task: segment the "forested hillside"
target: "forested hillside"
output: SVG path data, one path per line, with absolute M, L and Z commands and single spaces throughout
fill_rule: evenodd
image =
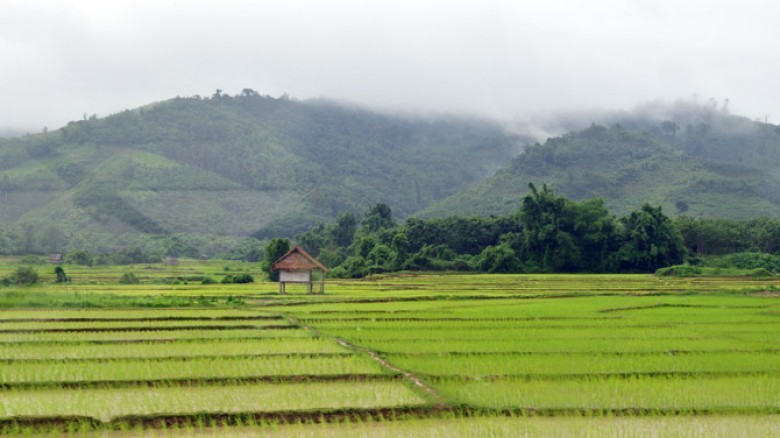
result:
M 262 251 L 260 240 L 283 236 L 291 237 L 346 213 L 358 214 L 374 204 L 388 205 L 396 219 L 504 215 L 515 212 L 530 183 L 546 184 L 573 201 L 601 197 L 606 209 L 620 218 L 645 205 L 662 206 L 666 214 L 732 219 L 780 215 L 780 127 L 728 114 L 725 108 L 688 102 L 647 107 L 523 148 L 528 139 L 508 132 L 495 122 L 461 118 L 421 118 L 394 116 L 320 100 L 298 101 L 286 97 L 272 98 L 247 89 L 235 97 L 218 92 L 210 97 L 176 98 L 103 118 L 87 117 L 57 130 L 16 138 L 0 139 L 0 253 L 70 252 L 85 249 L 95 253 L 125 253 L 119 258 L 137 260 L 136 254 L 230 254 L 240 257 L 257 257 Z
M 252 235 L 261 238 L 278 235 L 291 236 L 321 220 L 332 218 L 345 211 L 361 211 L 377 201 L 391 204 L 398 216 L 405 217 L 437 200 L 464 189 L 486 177 L 509 160 L 519 141 L 496 124 L 472 119 L 395 117 L 324 101 L 297 101 L 285 97 L 271 98 L 246 89 L 237 97 L 217 92 L 209 98 L 177 98 L 106 117 L 86 117 L 59 130 L 0 141 L 0 252 L 48 252 L 86 247 L 94 251 L 109 251 L 143 243 L 150 236 L 187 235 L 194 243 L 212 241 L 214 236 L 237 239 Z
M 602 197 L 608 209 L 618 215 L 624 215 L 645 203 L 663 206 L 665 212 L 702 217 L 743 219 L 755 217 L 780 215 L 780 127 L 735 116 L 713 106 L 679 103 L 673 106 L 618 116 L 607 127 L 595 124 L 584 130 L 549 139 L 543 143 L 530 146 L 508 166 L 474 188 L 436 203 L 418 215 L 424 217 L 482 214 L 503 214 L 516 210 L 519 197 L 526 193 L 528 182 L 548 184 L 567 197 L 578 200 L 594 197 Z

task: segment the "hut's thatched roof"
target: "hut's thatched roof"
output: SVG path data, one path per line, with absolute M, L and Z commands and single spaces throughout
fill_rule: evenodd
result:
M 296 246 L 275 261 L 271 266 L 272 270 L 299 271 L 320 270 L 324 272 L 328 272 L 328 269 L 299 246 Z

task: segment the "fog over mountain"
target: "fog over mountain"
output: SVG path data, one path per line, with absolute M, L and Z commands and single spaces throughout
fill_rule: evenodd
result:
M 769 1 L 641 1 L 597 0 L 579 3 L 560 0 L 453 2 L 399 0 L 364 2 L 354 0 L 316 1 L 119 0 L 115 1 L 6 0 L 0 3 L 0 96 L 0 131 L 53 129 L 94 114 L 104 116 L 175 96 L 211 95 L 217 89 L 237 95 L 245 86 L 274 97 L 286 93 L 300 99 L 325 97 L 395 112 L 477 114 L 539 129 L 542 125 L 528 121 L 567 110 L 589 115 L 633 107 L 638 101 L 688 99 L 695 94 L 704 99 L 729 100 L 732 110 L 749 118 L 776 121 L 780 115 L 778 92 L 771 86 L 780 74 L 780 31 L 775 23 L 780 4 Z

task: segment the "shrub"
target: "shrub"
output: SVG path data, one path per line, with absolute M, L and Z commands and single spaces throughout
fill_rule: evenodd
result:
M 36 284 L 39 280 L 39 276 L 36 270 L 31 267 L 23 266 L 16 269 L 10 278 L 12 284 L 19 285 L 31 285 Z
M 771 254 L 757 253 L 736 253 L 722 257 L 711 262 L 713 266 L 724 267 L 733 267 L 741 269 L 764 269 L 771 273 L 780 272 L 780 257 Z
M 753 277 L 770 277 L 774 274 L 765 268 L 754 268 L 756 269 L 749 270 L 749 275 Z
M 216 282 L 213 278 L 209 276 L 205 276 L 201 281 L 201 284 L 205 284 L 203 285 L 210 284 L 215 284 Z
M 120 277 L 119 282 L 121 284 L 140 284 L 140 280 L 134 273 L 130 272 L 126 272 Z
M 32 265 L 38 265 L 44 263 L 42 259 L 39 257 L 35 255 L 25 255 L 20 261 L 21 264 Z
M 113 257 L 107 254 L 97 254 L 93 259 L 93 266 L 106 266 L 110 265 L 113 261 Z
M 517 257 L 515 251 L 507 245 L 504 244 L 496 246 L 487 246 L 480 255 L 478 261 L 480 269 L 485 272 L 492 273 L 501 273 L 522 272 L 522 266 L 521 262 Z
M 700 267 L 692 266 L 685 264 L 675 265 L 668 267 L 658 269 L 655 273 L 658 276 L 664 276 L 685 277 L 696 276 L 702 274 L 702 270 Z
M 226 298 L 225 304 L 228 305 L 241 305 L 245 304 L 244 300 L 240 297 L 235 297 L 231 295 Z
M 59 266 L 55 267 L 54 272 L 56 276 L 56 278 L 55 282 L 57 283 L 61 283 L 70 282 L 71 280 L 65 273 L 64 269 L 62 267 Z
M 91 254 L 84 250 L 80 250 L 70 253 L 66 254 L 65 259 L 66 263 L 70 264 L 86 266 L 93 266 L 93 258 Z
M 734 267 L 711 267 L 707 266 L 701 267 L 684 264 L 682 265 L 676 265 L 660 269 L 656 271 L 656 275 L 661 276 L 691 277 L 698 276 L 730 276 L 753 277 L 772 277 L 774 273 L 765 268 L 746 269 Z
M 253 277 L 249 274 L 238 274 L 234 275 L 227 275 L 222 279 L 221 283 L 228 284 L 235 284 L 250 283 L 254 282 Z

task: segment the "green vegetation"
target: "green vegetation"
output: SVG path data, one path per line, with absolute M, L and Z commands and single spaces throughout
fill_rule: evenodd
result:
M 221 283 L 228 284 L 237 284 L 254 283 L 254 278 L 249 274 L 236 274 L 234 275 L 226 275 L 221 281 Z M 200 281 L 207 281 L 204 279 Z M 207 282 L 203 284 L 208 284 L 208 280 Z
M 120 277 L 119 282 L 121 284 L 140 284 L 140 280 L 134 273 L 130 272 L 126 272 Z
M 711 256 L 693 260 L 694 264 L 673 265 L 656 271 L 656 275 L 667 276 L 742 276 L 767 277 L 778 274 L 780 270 L 780 257 L 772 254 L 754 253 L 738 253 L 720 256 Z
M 0 411 L 4 417 L 59 416 L 85 416 L 107 421 L 117 417 L 139 416 L 162 413 L 171 415 L 196 413 L 217 410 L 224 413 L 235 413 L 265 411 L 283 411 L 309 409 L 359 408 L 408 406 L 425 403 L 423 399 L 408 388 L 397 382 L 346 383 L 258 384 L 221 386 L 210 386 L 138 388 L 104 388 L 63 391 L 59 390 L 6 390 L 0 404 Z
M 156 261 L 165 255 L 196 257 L 202 253 L 221 258 L 236 257 L 251 260 L 259 254 L 254 241 L 296 234 L 319 221 L 331 219 L 346 211 L 358 212 L 371 203 L 388 202 L 403 217 L 475 183 L 510 158 L 519 140 L 490 121 L 449 117 L 430 119 L 391 116 L 322 100 L 302 101 L 251 94 L 229 95 L 221 93 L 210 98 L 179 97 L 106 117 L 75 121 L 58 130 L 16 138 L 0 138 L 0 254 L 69 253 L 85 250 L 94 255 L 123 253 L 132 263 Z M 139 259 L 133 251 L 156 256 Z
M 515 408 L 526 406 L 536 409 L 577 410 L 600 410 L 604 411 L 641 408 L 650 412 L 712 410 L 747 410 L 757 412 L 773 412 L 780 402 L 777 392 L 780 388 L 780 380 L 776 376 L 724 377 L 713 380 L 704 378 L 628 378 L 599 377 L 564 381 L 532 380 L 489 382 L 448 382 L 440 385 L 442 392 L 457 402 L 498 409 Z
M 2 279 L 2 284 L 6 286 L 14 285 L 21 286 L 30 286 L 39 282 L 39 274 L 34 268 L 27 266 L 20 266 L 11 275 Z
M 517 198 L 528 193 L 526 189 L 529 181 L 549 184 L 565 196 L 578 201 L 599 196 L 609 210 L 620 216 L 627 215 L 644 204 L 661 205 L 666 213 L 696 217 L 739 219 L 744 220 L 757 217 L 777 217 L 780 213 L 780 174 L 777 169 L 780 158 L 777 126 L 736 116 L 693 102 L 678 102 L 668 107 L 660 106 L 618 116 L 603 126 L 594 124 L 590 128 L 565 133 L 528 147 L 508 165 L 480 184 L 427 207 L 416 215 L 426 218 L 456 215 L 500 215 L 513 212 Z
M 657 417 L 638 416 L 632 417 L 610 417 L 594 416 L 554 417 L 514 416 L 485 414 L 478 416 L 454 413 L 435 418 L 410 421 L 395 421 L 391 418 L 384 417 L 375 421 L 290 424 L 265 423 L 231 428 L 230 432 L 240 436 L 262 435 L 271 429 L 274 436 L 302 438 L 337 438 L 347 436 L 367 436 L 379 438 L 416 437 L 449 438 L 453 436 L 472 437 L 529 437 L 552 438 L 609 437 L 666 437 L 726 438 L 741 436 L 768 438 L 776 436 L 780 430 L 780 418 L 770 415 L 758 416 L 754 415 Z M 210 436 L 218 436 L 225 431 L 220 427 L 198 427 L 196 423 L 166 430 L 166 436 L 190 436 L 194 434 Z
M 441 220 L 424 220 L 411 218 L 401 225 L 396 223 L 388 206 L 378 203 L 366 213 L 358 226 L 348 227 L 354 234 L 346 240 L 342 218 L 328 224 L 321 224 L 296 237 L 299 243 L 313 255 L 320 256 L 333 267 L 332 274 L 337 277 L 359 278 L 368 274 L 404 270 L 471 270 L 492 273 L 542 272 L 651 272 L 663 267 L 682 262 L 687 254 L 682 237 L 672 221 L 659 208 L 647 205 L 618 220 L 605 209 L 601 200 L 596 198 L 578 203 L 557 195 L 546 185 L 540 190 L 530 183 L 531 194 L 524 197 L 516 214 L 501 217 L 479 218 L 454 217 Z M 266 260 L 281 255 L 289 245 L 286 240 L 276 239 L 267 248 Z M 277 251 L 274 245 L 287 244 Z M 340 246 L 339 242 L 352 242 L 347 246 Z
M 780 246 L 775 219 L 780 212 L 777 128 L 687 102 L 618 117 L 605 127 L 597 125 L 529 146 L 507 166 L 489 175 L 509 160 L 524 141 L 490 122 L 448 118 L 429 120 L 393 117 L 319 101 L 304 102 L 245 93 L 232 97 L 222 93 L 208 98 L 177 98 L 103 118 L 89 118 L 50 132 L 0 141 L 0 254 L 65 253 L 68 265 L 154 263 L 166 256 L 197 257 L 259 261 L 270 238 L 321 232 L 320 225 L 333 220 L 339 225 L 326 230 L 335 245 L 325 244 L 321 256 L 327 266 L 339 266 L 351 255 L 336 249 L 352 247 L 356 230 L 368 235 L 395 228 L 395 220 L 415 217 L 460 226 L 478 216 L 514 214 L 530 182 L 551 187 L 570 200 L 590 203 L 586 213 L 598 215 L 600 207 L 627 220 L 646 205 L 661 206 L 666 215 L 689 215 L 675 224 L 695 256 L 740 251 L 776 252 Z M 409 269 L 478 269 L 488 272 L 518 271 L 513 255 L 525 259 L 509 238 L 472 263 L 456 256 L 482 254 L 453 248 L 455 259 L 438 243 L 406 260 Z M 393 248 L 389 237 L 371 258 L 348 260 L 343 274 L 385 271 L 387 247 L 397 253 L 403 245 Z M 629 257 L 621 262 L 647 271 L 649 260 Z M 551 255 L 550 265 L 580 263 Z M 491 227 L 489 219 L 477 219 L 472 228 Z M 306 245 L 322 246 L 312 234 Z M 534 263 L 542 270 L 552 270 L 539 260 Z M 589 265 L 587 272 L 607 271 Z M 356 214 L 372 208 L 363 219 Z M 603 200 L 598 208 L 594 203 L 595 196 Z
M 279 272 L 272 269 L 272 263 L 291 250 L 291 247 L 289 239 L 281 238 L 273 238 L 265 248 L 263 266 L 264 270 L 268 273 L 269 280 L 275 282 L 279 282 Z
M 61 266 L 57 266 L 54 270 L 55 276 L 55 282 L 58 283 L 65 283 L 70 282 L 70 279 L 66 274 L 64 270 Z
M 408 433 L 506 435 L 544 430 L 555 436 L 574 436 L 586 429 L 597 435 L 654 434 L 724 436 L 736 430 L 771 436 L 780 429 L 780 346 L 776 334 L 780 324 L 776 290 L 780 284 L 774 277 L 662 277 L 651 275 L 508 275 L 408 273 L 329 282 L 327 295 L 267 294 L 263 288 L 275 290 L 274 284 L 116 284 L 122 271 L 111 267 L 84 267 L 77 275 L 91 277 L 80 293 L 86 299 L 107 304 L 102 309 L 69 309 L 54 301 L 45 308 L 5 308 L 0 318 L 0 431 L 16 434 L 131 431 L 148 434 L 165 426 L 173 436 L 217 433 L 325 436 L 368 430 L 379 436 Z M 190 307 L 144 308 L 131 300 L 163 294 L 190 302 Z M 58 284 L 47 280 L 22 290 L 27 294 L 62 292 L 78 283 Z M 206 272 L 239 273 L 242 265 L 218 262 Z M 736 255 L 743 263 L 769 263 L 772 259 L 754 255 Z M 204 295 L 242 298 L 241 303 L 203 299 Z
M 135 342 L 152 341 L 168 342 L 179 340 L 200 340 L 204 339 L 213 340 L 247 339 L 284 338 L 290 337 L 295 338 L 307 336 L 305 332 L 294 330 L 263 330 L 259 327 L 249 329 L 245 328 L 236 328 L 229 330 L 220 330 L 216 329 L 202 330 L 187 328 L 182 330 L 172 329 L 163 329 L 134 331 L 129 326 L 126 331 L 43 332 L 9 333 L 0 333 L 0 342 L 11 343 L 38 343 L 42 344 L 67 342 L 84 343 L 114 342 L 131 341 Z
M 349 356 L 337 357 L 320 356 L 315 358 L 291 356 L 278 356 L 274 357 L 251 357 L 157 358 L 149 360 L 139 360 L 127 359 L 86 361 L 82 360 L 71 362 L 62 360 L 7 364 L 0 364 L 0 372 L 4 377 L 4 384 L 33 383 L 44 383 L 54 381 L 68 382 L 139 381 L 161 381 L 189 379 L 244 379 L 271 376 L 293 375 L 300 376 L 320 375 L 375 374 L 382 373 L 377 365 L 360 357 Z
M 0 344 L 3 358 L 19 360 L 26 359 L 55 361 L 65 359 L 77 360 L 92 359 L 171 358 L 204 357 L 220 358 L 236 356 L 261 355 L 275 355 L 288 354 L 292 356 L 322 353 L 349 355 L 346 351 L 328 340 L 303 337 L 278 336 L 280 337 L 234 339 L 211 339 L 183 340 L 166 343 L 163 349 L 160 343 L 150 341 L 131 343 L 102 343 L 98 344 L 85 342 L 66 343 L 53 341 L 49 343 L 33 342 L 25 343 L 21 342 Z M 123 339 L 129 339 L 126 333 Z

